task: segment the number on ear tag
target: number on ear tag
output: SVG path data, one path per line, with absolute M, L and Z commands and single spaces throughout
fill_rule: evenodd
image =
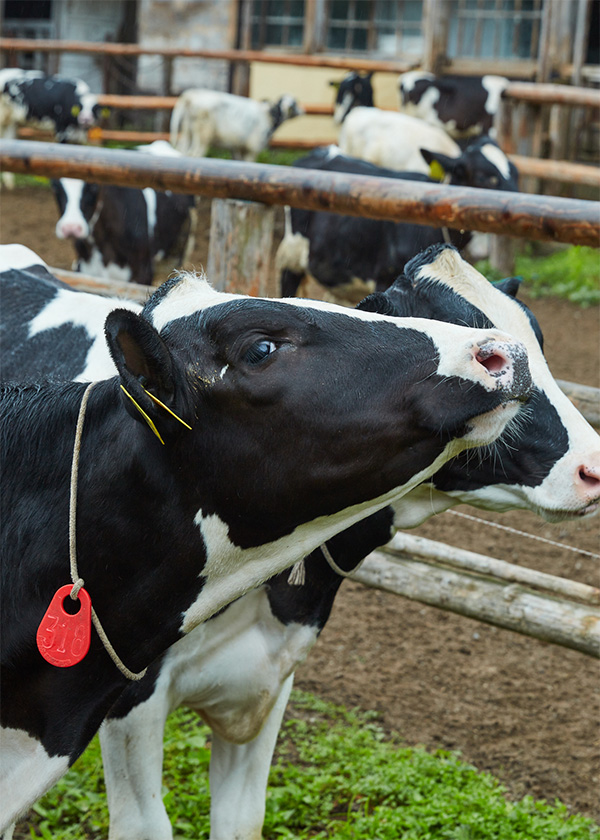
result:
M 66 613 L 63 605 L 65 598 L 68 598 L 73 587 L 71 583 L 57 590 L 38 628 L 36 638 L 38 649 L 45 660 L 58 667 L 70 667 L 80 662 L 86 655 L 89 649 L 91 634 L 91 600 L 89 595 L 82 587 L 78 594 L 81 609 L 75 614 Z

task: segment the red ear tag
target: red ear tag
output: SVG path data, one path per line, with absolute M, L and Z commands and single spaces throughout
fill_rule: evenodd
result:
M 78 594 L 81 609 L 75 614 L 70 614 L 65 611 L 63 604 L 65 599 L 69 597 L 73 588 L 73 584 L 67 584 L 57 590 L 37 630 L 36 638 L 38 649 L 45 660 L 58 667 L 69 667 L 77 664 L 85 657 L 89 649 L 91 634 L 91 600 L 89 595 L 82 587 Z

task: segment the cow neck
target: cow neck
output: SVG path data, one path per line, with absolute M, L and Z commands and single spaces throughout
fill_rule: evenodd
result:
M 82 433 L 89 396 L 95 384 L 94 381 L 87 386 L 82 399 L 77 420 L 71 471 L 69 511 L 69 550 L 71 579 L 73 584 L 70 596 L 73 600 L 77 600 L 79 591 L 84 585 L 84 580 L 79 576 L 76 549 L 76 521 L 77 499 L 78 473 Z M 140 672 L 136 673 L 127 668 L 118 655 L 107 636 L 92 605 L 91 613 L 94 626 L 107 652 L 116 666 L 123 675 L 134 682 L 142 679 L 146 673 L 146 668 Z

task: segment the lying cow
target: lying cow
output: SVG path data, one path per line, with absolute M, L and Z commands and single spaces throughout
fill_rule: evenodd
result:
M 81 753 L 129 681 L 178 640 L 240 596 L 285 569 L 342 530 L 400 498 L 465 448 L 492 443 L 518 414 L 532 387 L 524 347 L 503 332 L 347 310 L 318 302 L 259 299 L 215 292 L 201 276 L 182 274 L 161 285 L 139 314 L 122 308 L 110 312 L 105 323 L 106 338 L 118 375 L 90 386 L 78 383 L 6 384 L 0 389 L 4 503 L 2 522 L 2 750 L 0 831 L 4 831 L 58 780 Z M 67 590 L 87 613 L 88 592 L 107 638 L 85 629 L 65 635 L 73 619 L 64 604 Z M 22 270 L 8 282 L 25 282 Z
M 161 798 L 162 727 L 168 714 L 181 703 L 196 709 L 213 729 L 211 759 L 211 839 L 260 837 L 269 764 L 296 665 L 306 656 L 327 619 L 341 579 L 327 564 L 319 548 L 306 559 L 304 585 L 292 585 L 286 572 L 271 579 L 266 587 L 249 594 L 175 645 L 142 682 L 127 688 L 100 731 L 111 817 L 111 838 L 171 840 L 171 829 Z M 368 299 L 364 305 L 469 323 L 488 323 L 492 312 L 524 337 L 536 361 L 535 409 L 519 427 L 519 436 L 496 444 L 498 459 L 492 456 L 476 464 L 465 459 L 449 463 L 432 480 L 444 484 L 443 492 L 429 483 L 410 492 L 394 509 L 387 508 L 328 541 L 327 548 L 341 568 L 350 572 L 369 551 L 387 541 L 393 527 L 411 527 L 437 512 L 465 500 L 485 508 L 521 507 L 544 510 L 548 519 L 590 513 L 599 488 L 592 485 L 600 460 L 599 439 L 555 385 L 541 357 L 537 324 L 529 312 L 490 285 L 450 249 L 433 250 L 409 265 L 407 277 L 386 294 Z M 17 305 L 1 325 L 14 338 L 30 333 L 7 363 L 13 373 L 33 367 L 48 376 L 52 371 L 52 359 L 64 375 L 63 363 L 70 364 L 70 375 L 88 379 L 101 374 L 96 366 L 100 360 L 92 338 L 98 338 L 108 302 L 96 297 L 96 331 L 92 330 L 93 297 L 28 280 L 26 301 L 38 303 L 19 318 Z M 2 285 L 3 300 L 17 303 L 24 286 L 6 278 Z M 547 442 L 570 440 L 567 451 Z M 89 332 L 85 341 L 80 334 L 84 321 Z M 106 375 L 113 369 L 109 357 L 105 357 Z M 538 473 L 531 474 L 531 463 L 539 463 Z M 514 295 L 513 283 L 506 290 Z
M 481 77 L 449 76 L 436 77 L 432 73 L 421 71 L 410 71 L 400 75 L 398 82 L 401 112 L 421 119 L 433 126 L 440 127 L 456 140 L 468 137 L 483 135 L 496 136 L 494 121 L 499 108 L 501 97 L 509 82 L 509 78 L 492 75 L 485 75 Z
M 207 154 L 210 146 L 231 151 L 233 158 L 250 161 L 255 160 L 259 152 L 266 148 L 275 130 L 284 122 L 304 113 L 294 97 L 286 93 L 277 102 L 259 101 L 225 92 L 201 89 L 188 89 L 179 96 L 172 113 L 170 128 L 171 145 L 186 155 L 202 157 Z
M 73 269 L 94 276 L 148 284 L 152 284 L 155 262 L 173 254 L 179 266 L 185 261 L 193 242 L 191 234 L 194 200 L 192 196 L 159 191 L 149 188 L 142 189 L 109 185 L 100 185 L 69 178 L 51 181 L 60 214 L 55 230 L 58 239 L 72 239 L 77 257 Z
M 387 288 L 402 270 L 407 262 L 423 249 L 436 243 L 449 242 L 462 250 L 471 241 L 471 232 L 399 222 L 385 221 L 293 208 L 290 213 L 286 207 L 286 232 L 277 252 L 277 265 L 281 275 L 281 292 L 286 297 L 294 296 L 304 279 L 311 276 L 335 296 L 355 303 L 370 292 Z M 471 144 L 455 159 L 424 149 L 420 150 L 424 160 L 442 170 L 451 185 L 513 191 L 517 189 L 517 171 L 497 145 L 488 138 L 480 138 Z M 420 173 L 401 173 L 341 154 L 336 146 L 317 148 L 293 164 L 298 167 L 433 183 L 433 179 Z

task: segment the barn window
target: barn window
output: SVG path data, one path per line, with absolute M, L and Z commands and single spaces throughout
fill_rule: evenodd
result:
M 543 0 L 451 0 L 449 18 L 448 53 L 449 57 L 492 58 L 506 58 L 510 59 L 525 58 L 537 56 L 541 25 Z
M 251 48 L 256 49 L 262 49 L 269 46 L 300 48 L 303 43 L 304 34 L 305 0 L 253 0 L 250 15 L 251 37 Z
M 421 0 L 329 0 L 326 9 L 327 25 L 326 48 L 331 51 L 354 52 L 365 52 L 392 56 L 408 53 L 420 54 L 423 45 L 422 34 L 422 21 L 423 5 Z
M 55 37 L 55 27 L 53 19 L 53 5 L 52 0 L 29 0 L 25 2 L 21 0 L 4 0 L 2 7 L 2 34 L 6 37 L 23 38 L 30 39 L 51 38 Z M 18 65 L 23 69 L 35 69 L 47 71 L 49 62 L 48 54 L 29 52 L 18 52 Z

